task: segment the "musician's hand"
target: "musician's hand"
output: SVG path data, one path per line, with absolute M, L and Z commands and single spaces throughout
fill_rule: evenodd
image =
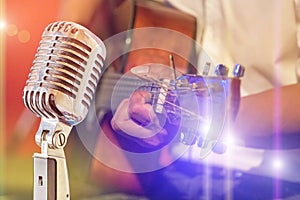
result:
M 115 131 L 124 133 L 129 135 L 142 145 L 151 146 L 156 146 L 160 145 L 164 141 L 167 134 L 167 131 L 161 126 L 157 116 L 153 110 L 151 104 L 147 103 L 151 97 L 151 93 L 144 91 L 137 91 L 132 94 L 130 98 L 123 100 L 117 109 L 111 122 L 112 127 Z

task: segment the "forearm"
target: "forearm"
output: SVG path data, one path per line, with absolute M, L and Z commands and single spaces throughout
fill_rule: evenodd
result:
M 300 133 L 300 84 L 295 84 L 293 85 L 286 86 L 276 89 L 270 90 L 260 93 L 241 98 L 240 108 L 236 119 L 233 125 L 234 134 L 235 133 L 241 136 L 264 136 L 274 134 L 283 134 Z

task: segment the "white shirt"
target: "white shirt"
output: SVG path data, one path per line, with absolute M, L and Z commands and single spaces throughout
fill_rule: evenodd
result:
M 248 95 L 264 91 L 278 86 L 291 84 L 297 82 L 296 67 L 299 62 L 298 54 L 297 33 L 299 16 L 297 16 L 297 10 L 300 10 L 299 2 L 291 0 L 197 0 L 167 0 L 175 7 L 193 15 L 197 18 L 197 40 L 215 64 L 222 63 L 231 69 L 237 62 L 246 67 L 245 75 L 242 79 L 242 95 Z M 187 151 L 182 158 L 195 161 L 237 169 L 251 173 L 281 178 L 291 181 L 300 182 L 300 173 L 293 169 L 298 169 L 300 164 L 298 157 L 300 150 L 285 150 L 278 152 L 270 150 L 245 148 L 231 144 L 227 152 L 221 155 L 213 153 L 203 160 L 199 159 L 201 149 L 196 146 Z M 284 160 L 282 171 L 278 172 L 276 168 L 272 168 L 272 162 L 279 158 Z M 177 155 L 182 153 L 182 148 L 178 147 L 173 148 L 173 153 Z
M 230 70 L 238 62 L 246 67 L 245 75 L 242 79 L 242 95 L 248 95 L 270 89 L 277 85 L 284 85 L 296 83 L 297 79 L 295 71 L 298 53 L 297 38 L 296 8 L 294 0 L 250 0 L 206 0 L 167 0 L 172 4 L 179 9 L 194 15 L 197 19 L 197 27 L 198 31 L 197 40 L 216 65 L 221 63 L 226 65 Z

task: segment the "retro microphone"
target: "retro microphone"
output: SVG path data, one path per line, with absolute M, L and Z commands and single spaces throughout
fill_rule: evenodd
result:
M 104 70 L 104 60 L 106 56 L 106 50 L 104 44 L 99 38 L 86 28 L 76 23 L 63 21 L 52 23 L 47 26 L 42 35 L 42 38 L 33 62 L 28 79 L 23 92 L 23 100 L 26 107 L 39 117 L 41 118 L 40 126 L 35 136 L 35 141 L 41 148 L 41 153 L 34 153 L 34 200 L 57 200 L 70 199 L 69 185 L 67 167 L 63 148 L 66 145 L 68 136 L 73 126 L 81 122 L 86 116 L 95 92 L 97 84 Z

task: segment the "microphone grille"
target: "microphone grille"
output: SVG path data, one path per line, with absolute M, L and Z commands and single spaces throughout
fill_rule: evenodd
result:
M 82 120 L 87 113 L 99 80 L 104 69 L 105 48 L 103 42 L 91 32 L 87 29 L 75 23 L 69 22 L 54 22 L 46 27 L 42 35 L 42 38 L 36 53 L 24 91 L 23 96 L 24 102 L 27 107 L 40 117 L 53 118 L 58 118 L 69 123 L 76 123 Z

